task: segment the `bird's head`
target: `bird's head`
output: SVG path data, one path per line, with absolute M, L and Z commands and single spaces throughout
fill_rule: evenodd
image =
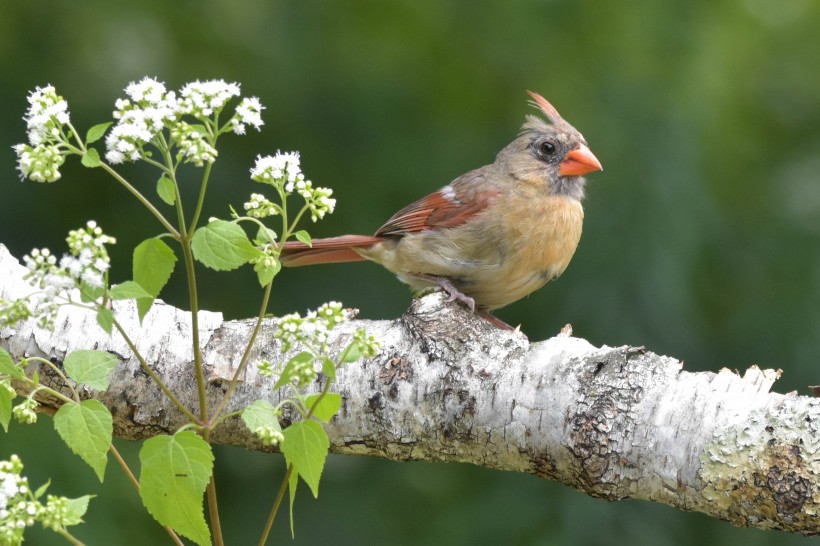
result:
M 521 182 L 537 185 L 546 185 L 548 193 L 562 195 L 579 200 L 583 198 L 585 181 L 583 175 L 592 172 L 602 170 L 601 164 L 591 151 L 581 133 L 563 119 L 554 107 L 539 94 L 528 91 L 533 100 L 533 104 L 546 116 L 546 120 L 536 116 L 528 115 L 519 136 L 499 153 L 496 163 Z

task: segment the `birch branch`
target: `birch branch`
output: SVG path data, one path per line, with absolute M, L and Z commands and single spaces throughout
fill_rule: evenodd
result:
M 751 367 L 742 377 L 724 368 L 717 373 L 685 373 L 679 360 L 634 347 L 596 347 L 565 332 L 543 342 L 530 342 L 520 333 L 500 331 L 437 293 L 415 300 L 403 318 L 390 321 L 350 321 L 334 330 L 330 346 L 341 351 L 357 328 L 363 327 L 382 341 L 382 353 L 372 360 L 350 364 L 340 370 L 335 388 L 343 397 L 342 411 L 327 427 L 333 453 L 375 456 L 395 460 L 460 461 L 503 470 L 524 472 L 570 485 L 593 496 L 613 500 L 636 498 L 652 500 L 726 520 L 736 525 L 818 534 L 820 499 L 820 401 L 814 398 L 768 392 L 781 372 Z M 60 312 L 54 331 L 41 330 L 31 322 L 0 332 L 0 343 L 14 358 L 40 356 L 59 364 L 70 350 L 93 348 L 113 353 L 121 361 L 106 392 L 82 391 L 83 396 L 97 398 L 112 410 L 116 436 L 135 440 L 174 431 L 185 422 L 141 369 L 122 338 L 108 336 L 99 328 L 92 313 L 66 307 Z M 152 367 L 191 410 L 197 407 L 188 313 L 157 301 L 140 328 L 133 302 L 116 302 L 114 312 Z M 207 366 L 209 403 L 213 408 L 227 388 L 252 327 L 252 320 L 224 321 L 219 313 L 201 312 L 200 319 L 203 354 Z M 271 390 L 273 381 L 259 376 L 251 364 L 226 411 L 235 411 L 260 398 L 278 403 L 286 393 Z M 32 290 L 22 279 L 25 269 L 0 244 L 0 298 L 24 298 Z M 229 419 L 212 433 L 213 442 L 260 450 L 264 447 L 237 419 Z M 283 360 L 278 342 L 271 337 L 276 319 L 266 320 L 251 362 Z M 61 386 L 46 367 L 40 367 L 41 380 L 56 389 Z M 319 392 L 323 376 L 307 390 Z

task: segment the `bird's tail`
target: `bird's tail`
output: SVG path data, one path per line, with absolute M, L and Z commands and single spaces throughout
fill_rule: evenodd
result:
M 356 252 L 353 248 L 368 248 L 382 241 L 383 237 L 350 235 L 320 239 L 314 239 L 311 246 L 298 242 L 286 242 L 280 256 L 281 261 L 284 266 L 293 267 L 308 265 L 362 261 L 366 259 Z

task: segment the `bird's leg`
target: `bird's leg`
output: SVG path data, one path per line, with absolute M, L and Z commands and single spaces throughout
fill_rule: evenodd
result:
M 514 328 L 502 320 L 492 315 L 489 309 L 482 307 L 476 308 L 475 300 L 471 297 L 464 294 L 456 288 L 448 278 L 424 274 L 415 274 L 414 277 L 430 282 L 438 286 L 439 289 L 447 293 L 449 297 L 446 301 L 449 303 L 457 300 L 465 304 L 473 313 L 478 315 L 500 329 L 517 332 L 518 328 Z
M 414 277 L 437 285 L 441 290 L 447 293 L 449 297 L 446 301 L 449 303 L 457 300 L 463 303 L 469 308 L 471 312 L 475 313 L 475 299 L 464 294 L 455 287 L 448 278 L 425 274 L 413 274 Z

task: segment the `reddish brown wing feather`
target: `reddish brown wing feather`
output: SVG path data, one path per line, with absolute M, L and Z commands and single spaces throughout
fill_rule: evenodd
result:
M 472 217 L 485 209 L 498 195 L 497 190 L 471 191 L 451 190 L 440 190 L 413 203 L 402 209 L 394 215 L 376 232 L 376 236 L 399 235 L 436 228 L 450 228 L 464 224 Z
M 291 267 L 329 263 L 340 263 L 366 260 L 351 248 L 356 247 L 368 247 L 382 241 L 382 237 L 368 236 L 346 235 L 337 237 L 313 240 L 311 248 L 300 242 L 286 242 L 281 255 L 281 260 L 284 265 Z

